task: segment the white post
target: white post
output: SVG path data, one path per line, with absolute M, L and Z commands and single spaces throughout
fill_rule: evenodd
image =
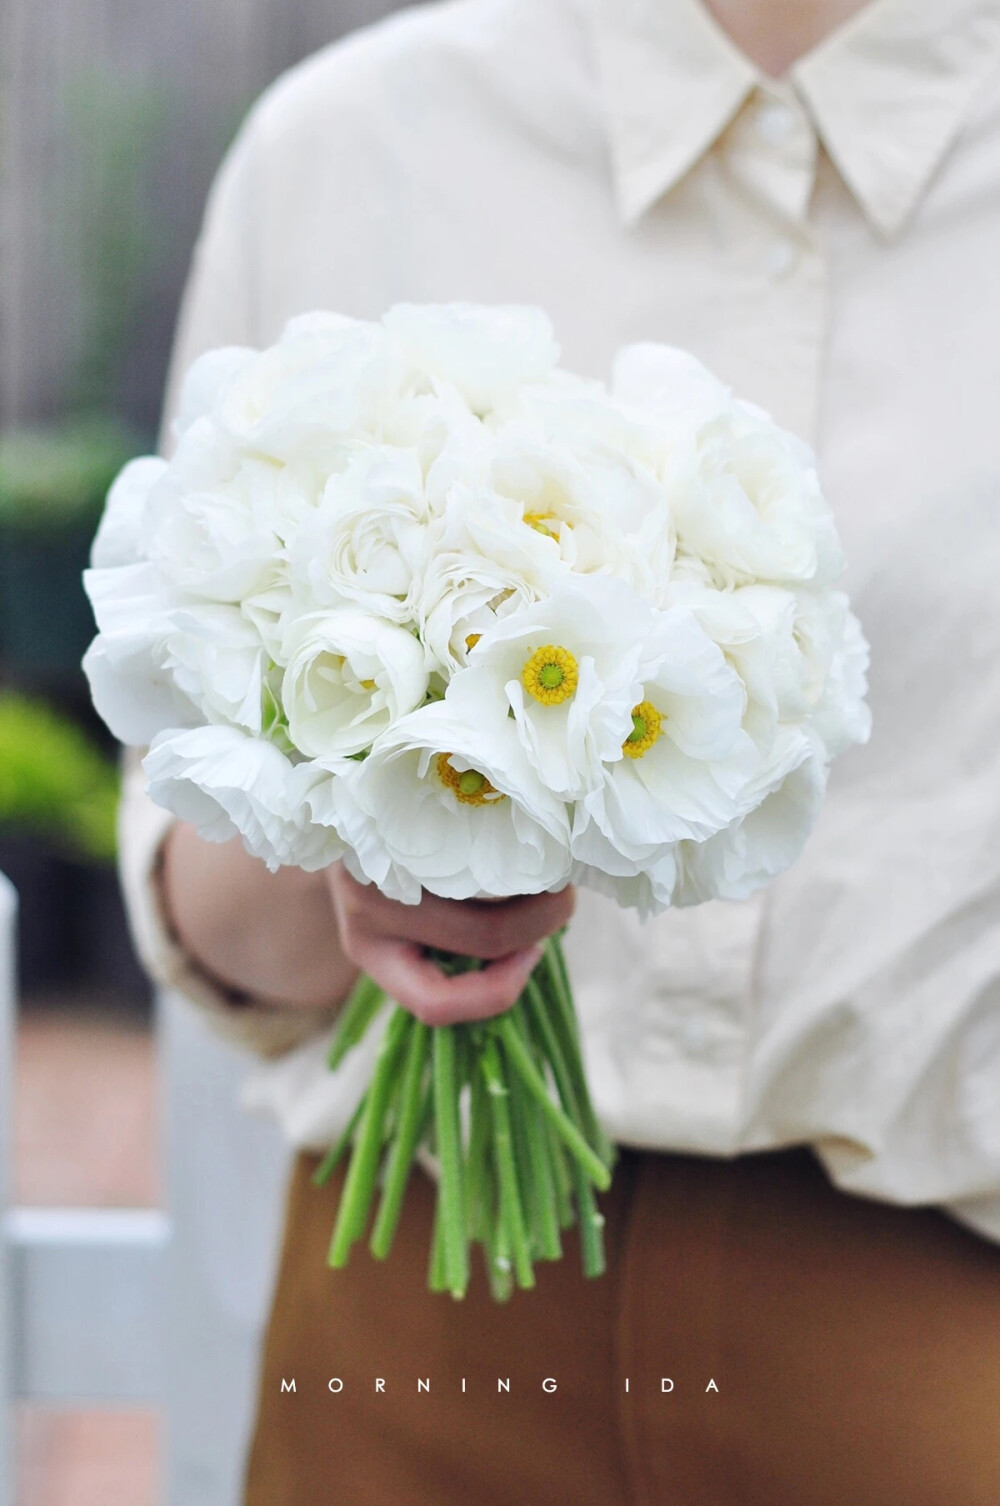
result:
M 274 1124 L 239 1108 L 239 1090 L 249 1067 L 248 1057 L 210 1034 L 188 1001 L 167 992 L 158 1001 L 162 1080 L 165 1086 L 168 1199 L 172 1231 L 167 1274 L 165 1352 L 165 1394 L 167 1405 L 167 1500 L 170 1506 L 239 1506 L 247 1447 L 255 1409 L 260 1340 L 269 1304 L 281 1230 L 283 1195 L 290 1155 Z
M 157 1209 L 14 1208 L 12 1179 L 13 1093 L 15 1039 L 14 936 L 17 902 L 12 886 L 0 874 L 0 1506 L 16 1506 L 15 1405 L 18 1400 L 55 1405 L 90 1403 L 160 1404 L 167 1422 L 166 1499 L 170 1506 L 238 1506 L 246 1448 L 253 1416 L 260 1338 L 274 1274 L 289 1153 L 273 1125 L 246 1115 L 238 1106 L 239 1088 L 247 1069 L 247 1058 L 211 1037 L 186 1001 L 169 996 L 160 999 L 158 1041 L 163 1072 L 170 1213 Z
M 0 1506 L 14 1506 L 16 1462 L 14 1444 L 14 1383 L 12 1261 L 6 1231 L 6 1213 L 13 1197 L 13 1095 L 16 1016 L 15 1011 L 15 978 L 17 897 L 12 884 L 0 873 Z

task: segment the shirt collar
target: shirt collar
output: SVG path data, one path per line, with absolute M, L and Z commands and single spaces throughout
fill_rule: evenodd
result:
M 802 99 L 832 160 L 869 219 L 886 237 L 896 234 L 907 221 L 964 121 L 976 93 L 996 65 L 1000 44 L 1000 0 L 871 0 L 868 5 L 792 68 L 787 79 Z M 755 87 L 774 87 L 725 35 L 698 0 L 591 0 L 595 45 L 609 133 L 617 200 L 624 221 L 633 223 L 692 168 L 730 122 Z

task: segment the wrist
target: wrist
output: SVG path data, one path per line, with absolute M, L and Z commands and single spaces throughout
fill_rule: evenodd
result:
M 176 822 L 163 841 L 156 877 L 164 925 L 203 977 L 234 1008 L 258 1004 L 276 1009 L 336 1009 L 354 982 L 357 970 L 342 952 L 325 875 L 285 867 L 271 874 L 263 863 L 247 854 L 239 841 L 217 844 L 205 842 L 190 826 Z

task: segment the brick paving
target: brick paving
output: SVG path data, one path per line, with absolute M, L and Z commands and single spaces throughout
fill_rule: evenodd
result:
M 160 1200 L 160 1181 L 157 1150 L 157 1100 L 152 1034 L 125 1015 L 100 1013 L 96 1000 L 81 999 L 71 1008 L 34 1008 L 21 1014 L 18 1035 L 14 1164 L 16 1195 L 19 1203 L 86 1206 L 153 1206 Z M 105 1409 L 69 1412 L 23 1407 L 19 1417 L 19 1506 L 160 1506 L 158 1419 L 154 1411 Z
M 23 1408 L 18 1425 L 19 1491 L 17 1506 L 158 1506 L 158 1419 L 153 1412 L 78 1411 L 73 1413 Z

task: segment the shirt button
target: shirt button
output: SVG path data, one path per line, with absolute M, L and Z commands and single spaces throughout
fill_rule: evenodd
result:
M 767 268 L 771 276 L 776 279 L 783 277 L 792 269 L 796 259 L 796 250 L 792 241 L 782 237 L 774 240 L 767 251 Z
M 796 120 L 793 110 L 786 104 L 776 101 L 763 104 L 756 113 L 756 129 L 761 139 L 769 145 L 777 146 L 786 142 L 794 131 Z

